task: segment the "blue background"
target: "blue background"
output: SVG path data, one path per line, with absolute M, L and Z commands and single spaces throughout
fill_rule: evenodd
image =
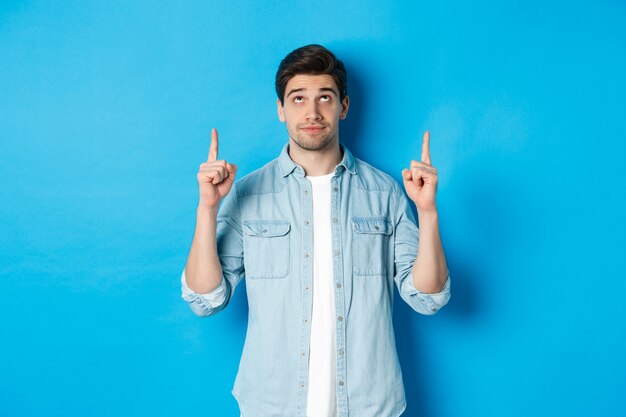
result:
M 239 286 L 228 309 L 205 320 L 194 316 L 180 296 L 180 278 L 194 230 L 198 166 L 207 156 L 211 126 L 220 129 L 220 157 L 240 165 L 240 177 L 275 157 L 287 139 L 285 127 L 277 120 L 273 79 L 279 60 L 292 49 L 308 43 L 322 43 L 335 52 L 349 67 L 351 108 L 340 137 L 356 155 L 400 179 L 401 169 L 420 156 L 422 132 L 430 129 L 432 162 L 440 172 L 438 202 L 443 240 L 453 279 L 453 298 L 436 317 L 418 316 L 396 294 L 395 327 L 408 400 L 407 417 L 518 416 L 626 416 L 625 202 L 623 153 L 626 149 L 626 5 L 623 1 L 571 2 L 393 2 L 371 1 L 207 2 L 82 2 L 4 1 L 0 11 L 0 416 L 165 416 L 182 415 L 239 416 L 231 392 L 245 335 L 247 312 L 244 283 Z

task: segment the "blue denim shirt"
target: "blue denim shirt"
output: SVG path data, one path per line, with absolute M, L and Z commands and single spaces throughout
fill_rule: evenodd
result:
M 219 208 L 217 219 L 217 249 L 224 276 L 219 286 L 209 294 L 196 294 L 188 288 L 182 275 L 182 295 L 196 315 L 207 316 L 217 313 L 227 306 L 237 284 L 245 277 L 249 308 L 248 327 L 239 368 L 232 392 L 244 417 L 306 417 L 307 390 L 312 299 L 313 236 L 311 186 L 302 167 L 291 161 L 286 143 L 279 156 L 259 169 L 236 181 Z M 338 417 L 395 417 L 401 415 L 406 406 L 402 376 L 396 349 L 392 317 L 395 283 L 403 300 L 417 312 L 428 315 L 435 313 L 448 302 L 450 295 L 450 276 L 441 292 L 434 294 L 421 293 L 413 285 L 412 270 L 418 247 L 418 229 L 407 198 L 397 180 L 357 158 L 342 144 L 343 159 L 335 168 L 331 183 L 332 245 L 336 316 L 336 392 Z

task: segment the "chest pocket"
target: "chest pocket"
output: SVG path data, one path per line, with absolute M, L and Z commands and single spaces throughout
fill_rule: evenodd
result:
M 392 232 L 392 228 L 390 220 L 386 217 L 355 217 L 351 219 L 353 234 L 353 270 L 356 275 L 385 275 L 389 242 L 389 237 Z
M 244 220 L 242 223 L 243 228 L 244 260 L 244 266 L 247 278 L 255 279 L 274 278 L 284 278 L 289 274 L 290 258 L 290 222 L 285 220 Z

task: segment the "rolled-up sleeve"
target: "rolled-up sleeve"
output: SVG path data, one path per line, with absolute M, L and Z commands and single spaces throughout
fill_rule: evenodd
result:
M 222 271 L 222 278 L 218 286 L 207 294 L 196 293 L 188 287 L 184 269 L 181 278 L 181 297 L 188 302 L 191 309 L 197 316 L 209 316 L 217 313 L 227 306 L 237 285 L 245 277 L 243 258 L 243 243 L 236 187 L 236 182 L 229 193 L 222 201 L 217 215 L 216 236 L 217 252 Z
M 419 233 L 416 221 L 410 206 L 408 198 L 397 185 L 396 200 L 397 213 L 394 231 L 394 280 L 402 299 L 416 312 L 426 315 L 433 315 L 448 303 L 451 295 L 450 288 L 450 276 L 449 272 L 444 286 L 439 293 L 425 293 L 416 289 L 414 285 L 412 271 L 418 250 Z
M 181 284 L 182 298 L 189 303 L 190 307 L 195 314 L 199 316 L 206 316 L 214 314 L 226 301 L 227 288 L 223 278 L 219 285 L 213 290 L 208 293 L 196 293 L 187 286 L 185 273 L 184 269 L 181 276 Z
M 429 315 L 435 314 L 440 309 L 447 304 L 450 298 L 450 275 L 448 274 L 445 285 L 439 293 L 425 293 L 418 290 L 414 286 L 412 273 L 405 279 L 402 285 L 401 294 L 404 294 L 403 299 L 416 311 L 422 314 Z

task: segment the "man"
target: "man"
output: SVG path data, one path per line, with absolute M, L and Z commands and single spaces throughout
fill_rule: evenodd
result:
M 218 134 L 213 128 L 208 161 L 200 165 L 198 179 L 200 195 L 195 233 L 188 260 L 181 278 L 183 296 L 197 315 L 206 316 L 220 312 L 228 303 L 236 286 L 245 276 L 249 307 L 248 330 L 233 392 L 243 417 L 295 416 L 312 417 L 397 417 L 407 407 L 392 325 L 393 288 L 395 283 L 403 300 L 421 314 L 435 314 L 450 298 L 449 275 L 441 242 L 435 200 L 438 173 L 430 162 L 428 132 L 424 135 L 421 162 L 413 161 L 402 172 L 405 191 L 416 206 L 420 222 L 419 232 L 406 196 L 393 178 L 355 157 L 339 142 L 338 125 L 347 116 L 349 105 L 345 67 L 330 51 L 319 45 L 308 45 L 290 52 L 281 62 L 276 77 L 278 117 L 286 124 L 289 140 L 277 158 L 234 183 L 237 166 L 218 158 Z

